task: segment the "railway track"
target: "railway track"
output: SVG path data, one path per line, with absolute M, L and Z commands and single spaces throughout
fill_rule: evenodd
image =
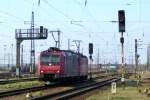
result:
M 0 98 L 11 96 L 12 96 L 25 93 L 31 92 L 35 91 L 44 90 L 56 87 L 60 84 L 56 83 L 54 84 L 47 85 L 41 86 L 37 86 L 29 88 L 18 89 L 12 90 L 1 92 L 0 93 Z
M 0 98 L 5 97 L 13 96 L 17 95 L 15 96 L 22 94 L 32 92 L 43 90 L 52 89 L 53 88 L 57 88 L 59 86 L 64 86 L 64 84 L 56 83 L 48 85 L 44 86 L 46 85 L 42 86 L 37 86 L 29 88 L 20 89 L 12 90 L 1 92 L 0 93 Z M 73 86 L 74 85 L 75 86 L 76 84 L 77 88 L 79 85 L 80 87 L 79 82 L 80 84 L 85 83 L 89 83 L 92 81 L 90 80 L 85 80 L 87 81 L 82 82 L 84 81 L 80 82 L 81 81 L 71 84 Z M 92 79 L 95 80 L 106 78 L 107 77 L 98 76 L 100 77 L 96 77 Z
M 38 80 L 38 77 L 32 77 L 30 78 L 15 79 L 10 80 L 6 79 L 2 79 L 0 80 L 0 84 L 4 84 L 15 83 L 20 82 L 31 81 Z
M 0 98 L 2 98 L 12 96 L 18 95 L 26 93 L 35 92 L 36 91 L 45 90 L 49 89 L 56 88 L 59 86 L 64 86 L 68 85 L 68 83 L 66 84 L 62 84 L 58 82 L 59 83 L 53 83 L 48 85 L 38 86 L 33 87 L 29 88 L 18 89 L 5 91 L 4 92 L 0 92 Z M 78 85 L 78 83 L 82 83 L 85 81 L 79 82 L 81 81 L 71 84 L 73 86 L 74 85 Z M 87 80 L 88 83 L 90 80 Z M 69 84 L 70 86 L 70 83 Z
M 31 78 L 26 78 L 12 79 L 0 79 L 0 84 L 7 84 L 20 82 L 31 81 L 38 80 L 38 77 L 29 77 Z M 93 75 L 96 74 L 100 74 L 100 72 L 95 72 L 97 73 L 92 73 Z M 102 77 L 105 76 L 107 75 L 102 75 Z M 87 74 L 90 75 L 90 73 Z
M 85 86 L 81 86 L 67 90 L 60 92 L 55 93 L 53 94 L 49 94 L 38 97 L 34 97 L 29 100 L 45 100 L 49 99 L 54 100 L 62 100 L 69 99 L 76 96 L 80 95 L 84 93 L 100 87 L 102 87 L 111 83 L 115 81 L 117 81 L 121 79 L 119 78 L 110 78 L 112 79 L 107 79 L 102 81 L 96 82 L 92 83 L 94 82 L 84 85 Z
M 4 92 L 0 92 L 0 98 L 5 98 L 6 97 L 18 95 L 26 93 L 34 92 L 37 91 L 50 89 L 59 87 L 60 86 L 68 86 L 68 85 L 72 86 L 79 85 L 79 83 L 90 82 L 90 80 L 86 80 L 84 81 L 80 82 L 82 81 L 78 81 L 75 83 L 70 83 L 62 84 L 58 82 L 59 83 L 55 83 L 47 85 L 41 86 L 37 86 L 29 88 L 18 89 L 5 91 Z

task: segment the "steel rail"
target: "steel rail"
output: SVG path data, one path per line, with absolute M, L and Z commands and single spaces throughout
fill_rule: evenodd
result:
M 10 79 L 2 79 L 0 80 L 0 84 L 7 84 L 20 82 L 31 81 L 38 80 L 40 78 L 36 77 L 32 77 L 34 78 L 28 78 L 16 79 L 8 80 Z
M 54 88 L 60 85 L 57 83 L 54 84 L 47 85 L 41 86 L 37 86 L 29 88 L 18 89 L 12 90 L 1 92 L 0 93 L 0 98 L 5 97 L 16 95 L 30 92 L 36 91 L 43 90 L 51 88 Z
M 62 100 L 71 98 L 75 96 L 80 95 L 84 93 L 97 88 L 100 87 L 107 85 L 115 81 L 117 81 L 121 79 L 119 78 L 112 78 L 110 79 L 109 79 L 98 82 L 87 84 L 83 86 L 81 86 L 67 90 L 60 92 L 55 93 L 53 94 L 49 94 L 37 97 L 33 97 L 29 100 L 45 100 L 49 99 L 54 100 Z
M 4 92 L 0 92 L 0 98 L 5 97 L 17 95 L 25 93 L 37 91 L 42 90 L 50 89 L 51 88 L 55 88 L 64 84 L 56 83 L 54 84 L 47 85 L 45 86 L 46 85 L 42 86 L 37 86 L 29 88 L 18 89 L 5 91 Z M 87 81 L 80 81 L 75 83 L 77 84 L 73 83 L 72 85 L 74 85 L 85 82 L 92 82 L 89 80 L 85 80 Z M 102 77 L 99 77 L 99 78 L 97 77 L 92 79 L 98 79 Z

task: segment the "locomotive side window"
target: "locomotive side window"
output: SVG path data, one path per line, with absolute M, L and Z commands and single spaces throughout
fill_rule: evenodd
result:
M 55 65 L 60 63 L 60 57 L 57 55 L 42 55 L 41 58 L 41 64 L 46 65 Z

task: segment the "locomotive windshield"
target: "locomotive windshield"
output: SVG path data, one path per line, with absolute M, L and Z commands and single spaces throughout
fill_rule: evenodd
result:
M 42 55 L 41 58 L 41 64 L 46 65 L 54 65 L 59 64 L 60 60 L 60 57 L 57 55 Z

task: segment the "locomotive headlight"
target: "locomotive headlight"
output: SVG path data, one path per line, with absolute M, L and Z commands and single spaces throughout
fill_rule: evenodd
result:
M 59 70 L 55 73 L 59 73 L 60 71 Z
M 43 71 L 40 72 L 43 73 Z

